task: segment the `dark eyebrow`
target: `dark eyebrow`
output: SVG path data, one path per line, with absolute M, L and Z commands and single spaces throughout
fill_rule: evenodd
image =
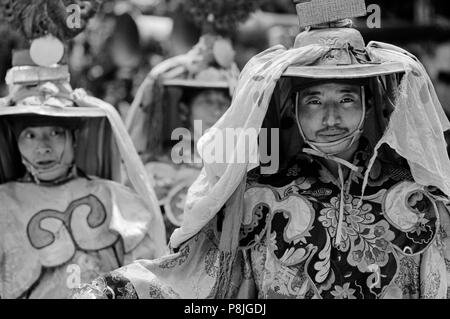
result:
M 301 95 L 304 97 L 307 97 L 316 95 L 320 95 L 323 93 L 319 91 L 307 91 Z
M 358 89 L 348 88 L 344 88 L 342 89 L 338 92 L 343 93 L 353 93 L 358 94 L 359 92 L 359 90 Z

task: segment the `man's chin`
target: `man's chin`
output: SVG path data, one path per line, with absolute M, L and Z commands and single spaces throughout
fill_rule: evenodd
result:
M 338 155 L 343 153 L 349 150 L 350 146 L 351 140 L 345 140 L 340 143 L 339 143 L 332 145 L 319 145 L 315 146 L 318 147 L 323 153 L 328 154 L 333 154 Z M 334 143 L 340 140 L 333 140 L 335 141 L 319 142 L 320 143 Z
M 68 169 L 60 167 L 61 168 L 56 168 L 40 171 L 37 174 L 37 176 L 40 181 L 47 182 L 51 182 L 62 179 L 62 178 L 66 177 L 68 173 Z

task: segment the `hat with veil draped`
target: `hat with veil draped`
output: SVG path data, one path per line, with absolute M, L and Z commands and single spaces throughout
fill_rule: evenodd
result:
M 132 138 L 136 148 L 140 154 L 150 153 L 155 154 L 163 152 L 162 145 L 170 138 L 172 131 L 176 128 L 184 125 L 180 119 L 179 102 L 185 97 L 200 90 L 211 89 L 222 90 L 232 97 L 240 72 L 235 60 L 236 53 L 232 45 L 231 36 L 241 21 L 245 21 L 258 6 L 261 0 L 236 0 L 232 1 L 212 0 L 177 0 L 172 2 L 173 10 L 180 10 L 187 18 L 192 20 L 201 30 L 201 36 L 197 44 L 190 50 L 184 54 L 169 58 L 154 67 L 139 88 L 126 118 L 126 126 Z
M 279 150 L 281 167 L 288 158 L 301 151 L 303 142 L 297 128 L 292 126 L 286 130 L 282 127 L 283 117 L 292 107 L 292 78 L 308 81 L 328 79 L 366 79 L 371 89 L 374 101 L 374 109 L 365 123 L 363 133 L 375 147 L 369 165 L 373 165 L 376 158 L 383 155 L 380 147 L 387 144 L 394 154 L 406 160 L 416 183 L 424 185 L 432 185 L 441 189 L 446 195 L 450 195 L 450 161 L 447 155 L 444 132 L 450 128 L 450 124 L 437 97 L 429 76 L 417 58 L 401 48 L 386 43 L 374 42 L 365 45 L 361 35 L 346 18 L 365 15 L 364 1 L 335 1 L 317 0 L 317 2 L 328 2 L 340 9 L 346 6 L 346 10 L 326 10 L 330 16 L 314 24 L 308 21 L 300 26 L 308 26 L 297 37 L 294 47 L 290 50 L 280 45 L 270 48 L 252 58 L 242 71 L 230 109 L 198 142 L 199 153 L 205 158 L 213 150 L 221 147 L 218 142 L 224 136 L 227 129 L 239 128 L 241 133 L 233 140 L 233 152 L 228 154 L 226 163 L 206 162 L 199 177 L 189 189 L 182 226 L 174 232 L 171 238 L 171 247 L 176 248 L 197 233 L 224 207 L 224 217 L 220 246 L 225 277 L 238 245 L 239 229 L 241 224 L 250 222 L 251 216 L 244 216 L 243 197 L 247 172 L 259 166 L 259 162 L 242 162 L 235 160 L 242 153 L 258 155 L 258 142 L 248 144 L 246 129 L 261 132 L 261 128 L 280 128 Z M 314 10 L 310 2 L 297 4 L 300 18 L 309 17 L 308 10 Z M 371 170 L 368 169 L 365 177 L 366 181 Z
M 151 182 L 146 175 L 143 165 L 136 152 L 118 113 L 113 106 L 98 99 L 87 95 L 83 89 L 73 89 L 69 83 L 70 77 L 64 54 L 64 41 L 69 40 L 81 32 L 100 6 L 102 1 L 52 1 L 46 0 L 32 1 L 0 1 L 0 23 L 7 25 L 11 31 L 19 33 L 22 40 L 19 49 L 13 52 L 13 66 L 8 72 L 6 79 L 9 90 L 9 95 L 0 100 L 0 146 L 2 150 L 0 154 L 0 184 L 16 180 L 24 175 L 25 168 L 21 163 L 21 155 L 17 147 L 16 135 L 26 126 L 56 125 L 78 130 L 76 145 L 75 166 L 87 174 L 121 183 L 125 179 L 121 174 L 125 172 L 133 187 L 148 207 L 149 214 L 144 219 L 153 226 L 155 244 L 161 252 L 165 250 L 165 235 L 161 212 Z M 80 5 L 80 24 L 76 29 L 68 26 L 69 12 L 65 9 L 68 4 Z M 137 238 L 133 245 L 137 245 L 142 238 Z M 122 162 L 125 169 L 121 170 Z

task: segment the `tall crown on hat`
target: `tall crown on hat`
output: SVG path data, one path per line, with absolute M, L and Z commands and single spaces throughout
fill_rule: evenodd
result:
M 22 0 L 0 0 L 0 24 L 5 25 L 13 33 L 17 34 L 20 39 L 19 47 L 14 50 L 12 62 L 13 68 L 9 70 L 5 81 L 10 87 L 10 99 L 16 103 L 20 100 L 34 101 L 42 104 L 43 100 L 51 101 L 57 104 L 70 104 L 63 100 L 71 91 L 69 84 L 70 75 L 67 66 L 64 62 L 65 41 L 69 40 L 83 31 L 89 20 L 97 11 L 101 5 L 102 0 L 83 1 L 79 0 L 36 0 L 32 1 Z M 37 87 L 34 91 L 23 94 L 30 85 Z M 58 95 L 59 99 L 51 99 L 47 97 Z M 72 22 L 71 15 L 75 15 Z
M 364 0 L 293 0 L 296 5 L 297 14 L 299 18 L 299 23 L 300 27 L 305 27 L 323 24 L 327 24 L 350 18 L 366 15 L 367 12 Z
M 58 63 L 62 59 L 61 52 L 61 48 L 62 44 L 57 42 L 63 42 L 71 39 L 83 31 L 89 19 L 94 15 L 101 5 L 102 0 L 92 0 L 88 1 L 74 0 L 35 0 L 31 1 L 23 0 L 0 0 L 0 23 L 8 26 L 11 31 L 16 33 L 23 39 L 19 49 L 31 50 L 31 57 L 24 51 L 15 52 L 13 59 L 13 65 L 31 65 L 35 64 L 40 65 L 44 64 L 49 65 Z M 44 45 L 50 45 L 45 50 Z M 73 22 L 70 16 L 74 17 Z
M 146 201 L 156 202 L 156 197 L 146 176 L 142 165 L 119 115 L 113 106 L 88 95 L 81 89 L 71 89 L 68 68 L 63 62 L 64 42 L 82 32 L 88 21 L 100 7 L 102 1 L 98 0 L 85 1 L 73 0 L 0 0 L 0 23 L 6 25 L 21 36 L 22 44 L 19 50 L 13 53 L 13 67 L 8 71 L 7 82 L 9 89 L 8 96 L 0 100 L 0 177 L 0 183 L 16 179 L 23 175 L 23 167 L 18 166 L 21 157 L 13 137 L 14 128 L 18 121 L 26 122 L 27 125 L 38 125 L 51 122 L 63 126 L 77 127 L 79 131 L 77 139 L 76 166 L 87 174 L 120 182 L 122 178 L 122 172 L 126 172 L 133 186 Z M 78 16 L 74 26 L 68 23 L 71 13 L 69 5 L 79 6 L 75 12 Z M 123 163 L 125 170 L 119 169 Z
M 234 61 L 236 55 L 229 37 L 235 30 L 240 22 L 246 21 L 250 14 L 258 8 L 262 0 L 179 0 L 174 4 L 175 9 L 183 11 L 185 15 L 193 21 L 198 27 L 202 29 L 202 35 L 198 43 L 194 47 L 186 56 L 191 63 L 187 63 L 187 70 L 181 74 L 171 74 L 171 78 L 164 81 L 164 85 L 171 86 L 202 88 L 232 89 L 235 85 L 239 72 Z
M 139 88 L 126 119 L 126 125 L 135 143 L 136 149 L 147 157 L 148 153 L 152 156 L 163 152 L 163 145 L 170 137 L 173 129 L 182 125 L 178 109 L 181 99 L 198 90 L 211 89 L 228 91 L 231 97 L 237 84 L 240 72 L 235 60 L 235 51 L 228 36 L 235 30 L 239 23 L 249 17 L 251 13 L 257 9 L 263 0 L 171 0 L 171 10 L 181 10 L 186 17 L 192 19 L 202 30 L 202 35 L 196 45 L 188 53 L 167 59 L 153 68 L 146 80 Z M 167 119 L 168 123 L 164 123 L 162 119 Z M 174 91 L 167 94 L 168 90 Z
M 403 65 L 399 63 L 381 63 L 372 59 L 367 53 L 365 42 L 360 32 L 353 27 L 352 18 L 367 15 L 365 0 L 293 0 L 296 5 L 297 14 L 299 18 L 299 24 L 303 31 L 298 34 L 295 40 L 294 48 L 299 48 L 311 45 L 319 45 L 328 47 L 329 51 L 311 66 L 291 66 L 285 71 L 284 76 L 319 79 L 334 79 L 367 78 L 396 73 L 400 73 L 404 71 Z
M 102 2 L 101 0 L 91 0 L 87 1 L 75 0 L 0 0 L 0 23 L 7 23 L 11 29 L 20 33 L 24 39 L 33 40 L 51 34 L 61 40 L 67 40 L 71 39 L 82 32 L 88 21 L 97 11 Z M 69 6 L 76 6 L 79 10 L 79 24 L 74 27 L 67 23 L 69 21 L 69 17 L 73 12 L 68 10 Z
M 203 33 L 217 33 L 223 35 L 229 35 L 235 30 L 239 23 L 244 21 L 259 7 L 263 0 L 176 0 L 175 7 L 179 8 L 185 12 L 186 16 L 192 18 L 197 25 L 203 29 Z

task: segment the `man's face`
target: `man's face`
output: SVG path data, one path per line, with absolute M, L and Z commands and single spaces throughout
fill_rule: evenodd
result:
M 357 85 L 336 83 L 326 83 L 309 87 L 301 91 L 299 95 L 298 106 L 298 111 L 299 121 L 305 136 L 308 140 L 315 142 L 333 142 L 339 140 L 357 129 L 363 115 L 363 110 L 361 96 L 361 87 Z
M 202 91 L 198 94 L 192 99 L 190 107 L 191 111 L 191 125 L 193 128 L 194 120 L 202 120 L 203 131 L 204 131 L 212 127 L 220 118 L 226 111 L 229 106 L 231 102 L 229 97 L 224 91 L 216 90 L 206 90 Z
M 21 132 L 18 138 L 18 146 L 21 154 L 38 172 L 42 172 L 38 178 L 44 181 L 50 181 L 66 176 L 68 167 L 59 165 L 62 159 L 64 152 L 70 157 L 69 161 L 73 160 L 73 142 L 68 131 L 64 128 L 56 126 L 43 126 L 41 127 L 27 127 Z

